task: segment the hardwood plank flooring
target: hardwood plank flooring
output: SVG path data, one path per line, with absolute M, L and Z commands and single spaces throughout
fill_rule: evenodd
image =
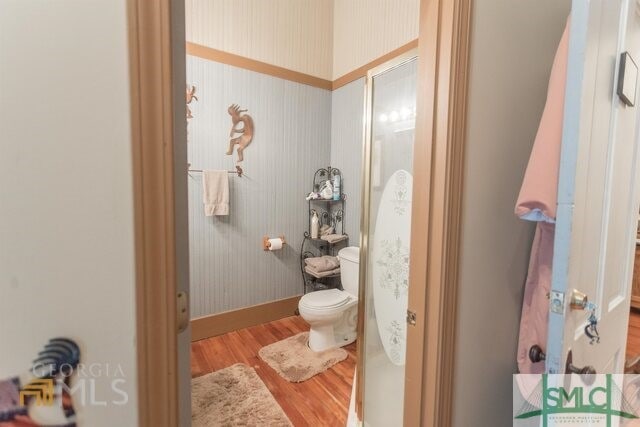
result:
M 640 356 L 640 311 L 632 308 L 629 319 L 629 324 L 627 340 L 627 346 L 626 353 L 627 359 L 637 356 Z
M 356 343 L 343 347 L 349 353 L 348 358 L 328 370 L 301 383 L 291 383 L 282 378 L 269 366 L 258 357 L 258 350 L 264 346 L 308 330 L 308 326 L 304 320 L 297 315 L 272 322 L 243 329 L 192 343 L 191 350 L 191 370 L 193 378 L 228 367 L 236 363 L 244 363 L 254 368 L 291 421 L 296 427 L 313 426 L 345 426 L 347 417 L 356 363 Z

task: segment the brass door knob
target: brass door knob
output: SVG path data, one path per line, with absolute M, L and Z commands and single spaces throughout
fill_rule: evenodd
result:
M 570 308 L 573 310 L 585 310 L 588 302 L 588 298 L 586 294 L 575 289 L 572 292 L 570 302 Z

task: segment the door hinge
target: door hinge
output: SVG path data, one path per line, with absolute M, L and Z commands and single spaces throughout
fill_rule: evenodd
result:
M 176 302 L 177 313 L 178 333 L 180 333 L 184 331 L 188 328 L 190 315 L 189 314 L 189 301 L 187 292 L 178 292 Z
M 408 310 L 407 309 L 406 320 L 407 324 L 415 326 L 416 325 L 417 317 L 416 313 L 414 311 Z

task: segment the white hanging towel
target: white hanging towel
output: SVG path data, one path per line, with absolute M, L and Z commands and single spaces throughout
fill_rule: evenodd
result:
M 225 170 L 205 170 L 203 173 L 203 199 L 205 216 L 220 216 L 229 214 L 229 181 L 228 172 Z

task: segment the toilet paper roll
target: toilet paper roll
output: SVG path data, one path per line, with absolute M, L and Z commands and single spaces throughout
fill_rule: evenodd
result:
M 268 240 L 270 244 L 269 246 L 269 250 L 271 251 L 278 250 L 282 249 L 283 245 L 283 242 L 281 238 L 272 238 Z

